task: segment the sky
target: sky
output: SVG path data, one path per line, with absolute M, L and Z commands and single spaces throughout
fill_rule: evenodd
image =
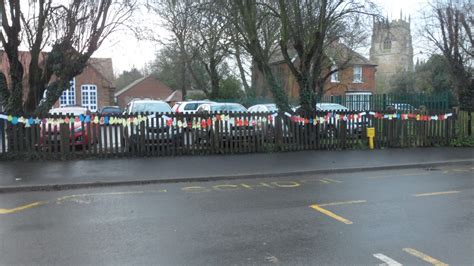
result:
M 96 57 L 111 57 L 113 62 L 115 75 L 117 76 L 125 70 L 129 70 L 134 67 L 140 70 L 144 69 L 146 64 L 153 60 L 155 53 L 162 46 L 158 43 L 144 40 L 137 40 L 133 34 L 129 32 L 120 32 L 112 36 L 107 40 L 93 56 Z M 428 2 L 428 0 L 374 0 L 374 2 L 380 6 L 384 15 L 388 15 L 389 19 L 399 19 L 401 9 L 404 15 L 410 15 L 412 20 L 411 29 L 413 40 L 415 59 L 423 56 L 420 53 L 420 48 L 418 44 L 421 41 L 415 37 L 417 36 L 416 22 L 420 15 L 420 11 Z M 158 38 L 167 39 L 168 33 L 164 29 L 157 27 L 156 31 Z M 145 21 L 152 21 L 156 18 L 146 16 L 144 13 L 140 15 L 145 17 Z

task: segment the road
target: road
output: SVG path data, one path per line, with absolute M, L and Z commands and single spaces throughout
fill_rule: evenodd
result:
M 378 265 L 384 263 L 388 265 L 474 265 L 474 167 L 470 165 L 440 167 L 436 169 L 415 169 L 320 175 L 309 175 L 243 180 L 170 184 L 46 192 L 0 194 L 0 265 L 24 264 L 29 265 L 229 265 Z

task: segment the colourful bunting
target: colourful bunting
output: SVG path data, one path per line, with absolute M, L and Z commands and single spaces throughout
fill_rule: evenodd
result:
M 42 119 L 33 117 L 27 118 L 21 116 L 19 117 L 11 115 L 0 114 L 0 119 L 6 120 L 14 125 L 19 124 L 24 124 L 27 128 L 33 125 L 46 124 L 51 124 L 54 126 L 58 126 L 63 123 L 70 124 L 83 122 L 104 125 L 121 125 L 125 126 L 136 125 L 142 122 L 146 122 L 149 117 L 140 115 L 136 117 L 121 118 L 105 116 L 87 115 L 81 115 L 73 117 L 57 118 L 46 118 Z M 323 116 L 316 116 L 313 118 L 306 118 L 289 114 L 290 113 L 284 113 L 291 121 L 302 125 L 324 123 L 330 121 L 349 121 L 358 120 L 368 115 L 376 119 L 399 120 L 407 120 L 412 119 L 418 121 L 440 121 L 445 120 L 452 116 L 452 113 L 433 115 L 425 115 L 409 113 L 410 114 L 403 113 L 385 114 L 377 112 L 364 112 L 353 114 L 341 114 L 328 112 Z M 163 115 L 162 116 L 167 126 L 173 126 L 181 128 L 207 128 L 211 127 L 218 121 L 228 121 L 230 125 L 243 126 L 261 126 L 265 123 L 272 123 L 278 114 L 274 114 L 263 117 L 259 117 L 255 119 L 247 119 L 235 118 L 223 114 L 207 118 L 197 122 L 179 120 Z

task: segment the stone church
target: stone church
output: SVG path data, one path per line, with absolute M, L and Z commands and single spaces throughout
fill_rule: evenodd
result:
M 400 72 L 413 72 L 413 50 L 411 33 L 410 28 L 410 16 L 408 19 L 404 18 L 400 12 L 400 19 L 389 22 L 388 18 L 379 20 L 374 20 L 370 54 L 370 61 L 377 65 L 376 80 L 377 93 L 383 93 L 390 92 L 390 80 L 393 75 Z

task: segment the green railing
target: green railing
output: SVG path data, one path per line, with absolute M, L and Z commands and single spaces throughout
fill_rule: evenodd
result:
M 325 96 L 318 100 L 319 103 L 337 103 L 342 105 L 353 111 L 384 111 L 393 109 L 397 111 L 409 112 L 412 111 L 434 111 L 441 112 L 450 109 L 452 106 L 452 96 L 448 93 L 436 95 L 428 95 L 419 93 L 413 94 L 375 94 L 371 95 L 367 94 L 357 94 L 337 96 Z M 248 107 L 257 104 L 272 103 L 273 100 L 269 98 L 243 98 L 241 99 L 217 99 L 216 102 L 236 102 Z M 298 101 L 291 103 L 297 107 Z
M 369 95 L 359 94 L 336 96 L 325 96 L 318 102 L 327 103 L 337 103 L 347 107 L 351 110 L 374 111 L 381 111 L 393 109 L 399 111 L 404 111 L 406 112 L 418 110 L 423 111 L 423 110 L 430 111 L 443 111 L 449 109 L 451 106 L 451 96 L 448 92 L 443 94 L 436 95 L 416 94 L 379 94 Z

